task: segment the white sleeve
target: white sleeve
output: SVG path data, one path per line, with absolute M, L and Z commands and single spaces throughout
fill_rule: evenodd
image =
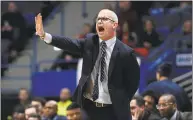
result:
M 52 35 L 48 33 L 45 33 L 45 36 L 44 41 L 49 44 L 50 43 L 52 42 Z

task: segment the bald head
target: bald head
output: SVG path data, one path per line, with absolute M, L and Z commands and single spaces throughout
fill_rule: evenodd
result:
M 56 115 L 57 111 L 57 102 L 53 100 L 49 100 L 51 101 L 46 102 L 43 112 L 44 116 L 49 118 L 50 117 L 54 115 Z
M 50 100 L 45 103 L 53 106 L 57 106 L 57 102 L 53 100 Z
M 64 101 L 68 100 L 71 96 L 71 93 L 69 89 L 67 88 L 63 88 L 60 93 L 60 100 L 64 102 Z
M 116 13 L 111 10 L 107 9 L 102 9 L 99 13 L 98 15 L 102 14 L 110 18 L 114 21 L 118 23 L 118 18 L 116 14 Z
M 118 18 L 116 14 L 112 11 L 108 9 L 102 9 L 99 13 L 96 20 L 96 30 L 98 35 L 101 40 L 107 40 L 111 39 L 116 36 L 116 29 L 118 26 Z

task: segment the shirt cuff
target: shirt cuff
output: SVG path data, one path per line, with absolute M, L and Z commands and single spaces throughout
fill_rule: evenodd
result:
M 50 43 L 52 42 L 52 35 L 48 33 L 45 33 L 45 36 L 44 41 L 49 44 Z

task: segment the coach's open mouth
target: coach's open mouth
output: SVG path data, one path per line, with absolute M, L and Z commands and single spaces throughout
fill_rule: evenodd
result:
M 99 32 L 104 32 L 104 30 L 105 30 L 103 26 L 99 26 L 98 29 Z

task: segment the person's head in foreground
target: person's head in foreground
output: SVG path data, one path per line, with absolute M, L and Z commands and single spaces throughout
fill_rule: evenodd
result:
M 42 112 L 42 110 L 46 102 L 47 101 L 43 98 L 37 97 L 35 98 L 33 98 L 31 102 L 31 105 L 35 107 L 37 107 L 35 108 L 39 111 L 37 111 L 40 115 Z
M 133 119 L 137 119 L 141 118 L 144 113 L 145 107 L 145 101 L 144 101 L 142 96 L 134 96 L 130 102 L 130 107 L 132 118 Z
M 41 116 L 37 114 L 31 114 L 28 119 L 29 120 L 41 120 Z
M 57 115 L 57 102 L 53 100 L 51 100 L 47 102 L 46 103 L 44 107 L 43 114 L 44 117 L 48 118 L 52 118 Z
M 24 114 L 25 108 L 22 106 L 18 106 L 14 109 L 13 114 L 13 120 L 25 120 L 25 112 Z
M 82 111 L 80 107 L 77 103 L 73 102 L 72 104 L 67 107 L 66 116 L 68 120 L 83 120 L 83 118 Z
M 172 65 L 168 63 L 165 63 L 161 64 L 158 68 L 156 73 L 156 77 L 158 81 L 165 80 L 169 78 L 172 72 Z
M 30 105 L 28 105 L 25 109 L 25 119 L 28 120 L 30 115 L 35 114 L 37 114 L 37 110 L 34 106 Z
M 116 36 L 116 30 L 118 26 L 118 18 L 116 14 L 112 11 L 108 9 L 104 9 L 100 11 L 96 19 L 96 30 L 100 39 L 104 40 L 108 40 Z
M 156 108 L 157 100 L 155 94 L 154 95 L 153 91 L 145 91 L 147 92 L 143 93 L 143 95 L 142 95 L 145 102 L 145 108 L 150 111 L 154 111 Z
M 163 95 L 159 98 L 158 105 L 156 106 L 159 111 L 159 112 L 161 116 L 162 117 L 166 117 L 164 118 L 170 119 L 174 114 L 177 109 L 176 99 L 173 95 L 169 94 L 164 94 L 166 95 Z

